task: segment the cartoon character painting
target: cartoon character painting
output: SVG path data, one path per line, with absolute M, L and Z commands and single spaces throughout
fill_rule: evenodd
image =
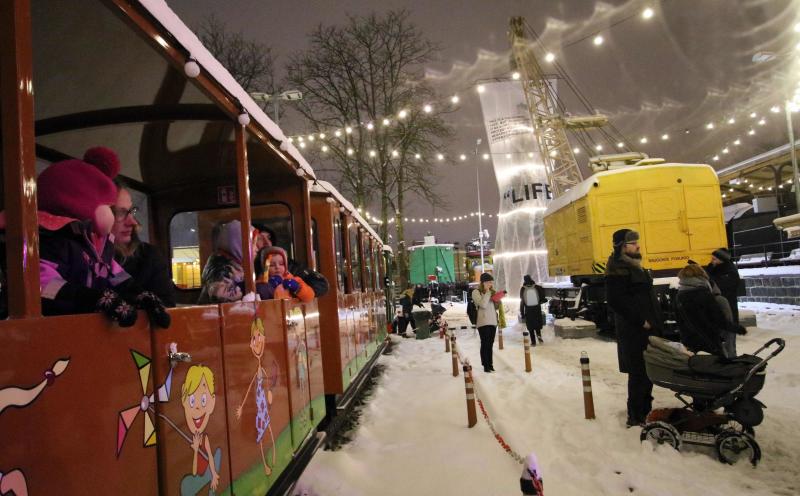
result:
M 272 402 L 271 384 L 265 389 L 265 381 L 267 374 L 261 363 L 266 340 L 263 322 L 260 318 L 256 317 L 251 325 L 251 333 L 250 348 L 257 362 L 257 368 L 239 407 L 235 410 L 237 420 L 241 419 L 243 407 L 255 382 L 256 419 L 255 420 L 257 436 L 255 443 L 259 444 L 265 473 L 268 477 L 272 473 L 272 469 L 267 462 L 264 445 L 264 436 L 269 430 L 272 448 L 272 467 L 276 462 L 275 443 L 269 412 L 269 406 Z
M 222 454 L 219 447 L 212 453 L 210 440 L 205 431 L 215 407 L 215 399 L 214 374 L 209 367 L 202 365 L 193 365 L 187 372 L 181 391 L 181 399 L 184 410 L 185 418 L 191 437 L 191 447 L 194 453 L 192 467 L 192 473 L 184 476 L 181 482 L 181 496 L 196 495 L 207 485 L 209 486 L 208 495 L 214 495 L 220 480 L 219 474 Z
M 0 415 L 7 407 L 25 408 L 36 400 L 46 388 L 54 383 L 56 377 L 60 376 L 66 369 L 69 363 L 69 358 L 57 360 L 52 367 L 44 372 L 44 379 L 32 387 L 28 388 L 11 386 L 0 389 Z M 14 469 L 4 473 L 0 470 L 0 495 L 9 495 L 28 496 L 27 483 L 24 473 L 19 469 Z

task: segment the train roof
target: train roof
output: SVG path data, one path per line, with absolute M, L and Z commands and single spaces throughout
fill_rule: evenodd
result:
M 667 164 L 658 164 L 623 168 L 599 172 L 594 174 L 560 196 L 551 201 L 544 214 L 546 216 L 551 214 L 587 195 L 587 194 L 598 180 L 603 177 L 634 171 L 648 171 L 666 168 L 684 168 L 688 167 L 693 168 L 707 168 L 716 175 L 716 173 L 712 167 L 706 164 L 692 164 L 671 163 Z
M 381 237 L 373 230 L 369 224 L 358 212 L 351 202 L 344 197 L 331 183 L 321 180 L 311 182 L 311 191 L 315 193 L 328 194 L 332 196 L 348 213 L 350 215 L 356 219 L 374 238 L 382 243 Z
M 288 153 L 309 176 L 316 177 L 312 168 L 293 144 L 289 141 L 278 125 L 274 123 L 220 62 L 209 52 L 195 34 L 172 10 L 164 0 L 138 0 L 141 4 L 190 54 L 217 82 L 228 90 L 237 99 L 252 119 L 256 120 L 272 137 L 281 143 L 280 149 Z

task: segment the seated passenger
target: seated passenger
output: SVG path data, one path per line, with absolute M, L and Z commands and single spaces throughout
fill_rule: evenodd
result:
M 120 169 L 119 159 L 112 150 L 101 147 L 88 149 L 82 160 L 68 160 L 52 164 L 41 173 L 37 181 L 40 231 L 40 280 L 43 315 L 55 315 L 75 313 L 102 312 L 122 326 L 134 325 L 137 317 L 136 308 L 146 309 L 152 323 L 165 328 L 170 325 L 170 317 L 159 298 L 151 292 L 142 290 L 114 259 L 114 246 L 109 237 L 114 223 L 111 207 L 116 201 L 117 189 L 113 181 Z
M 692 352 L 704 351 L 711 354 L 725 356 L 723 349 L 724 336 L 726 332 L 740 332 L 739 326 L 726 318 L 723 308 L 712 293 L 708 276 L 700 265 L 690 263 L 678 273 L 680 283 L 677 298 L 677 315 L 681 338 L 681 342 Z
M 287 254 L 282 248 L 274 246 L 261 249 L 257 256 L 258 261 L 257 265 L 263 268 L 261 273 L 257 275 L 257 291 L 262 300 L 269 299 L 286 299 L 295 297 L 304 302 L 310 302 L 315 298 L 314 291 L 299 277 L 292 275 L 287 269 Z
M 173 284 L 170 278 L 170 271 L 167 259 L 159 253 L 156 247 L 139 239 L 138 232 L 141 226 L 136 217 L 138 208 L 133 206 L 130 192 L 120 184 L 116 202 L 112 209 L 115 219 L 112 231 L 116 250 L 115 259 L 140 287 L 157 295 L 167 307 L 175 307 L 173 291 Z
M 202 288 L 198 303 L 202 304 L 238 301 L 242 299 L 244 291 L 244 274 L 242 266 L 242 240 L 241 221 L 235 220 L 215 226 L 212 243 L 213 247 L 213 252 L 204 266 L 201 278 Z

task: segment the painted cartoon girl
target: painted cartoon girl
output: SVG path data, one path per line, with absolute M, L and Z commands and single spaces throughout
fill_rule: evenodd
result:
M 44 379 L 36 385 L 28 389 L 12 386 L 0 389 L 0 415 L 8 407 L 24 408 L 34 402 L 47 386 L 52 385 L 56 377 L 60 376 L 66 369 L 69 363 L 69 359 L 56 360 L 51 369 L 44 372 Z M 14 469 L 6 473 L 0 472 L 0 495 L 13 494 L 17 496 L 28 496 L 27 483 L 24 473 L 19 469 Z
M 191 446 L 194 453 L 192 468 L 192 473 L 184 476 L 181 482 L 181 496 L 196 495 L 204 486 L 209 485 L 209 496 L 213 496 L 219 484 L 220 477 L 219 472 L 221 464 L 221 451 L 219 447 L 212 453 L 209 438 L 205 431 L 207 427 L 215 406 L 215 399 L 214 374 L 209 367 L 202 365 L 193 365 L 187 372 L 182 389 L 182 403 L 188 428 L 192 436 Z
M 251 325 L 251 335 L 250 348 L 257 361 L 257 371 L 250 383 L 240 405 L 236 411 L 236 418 L 240 421 L 243 408 L 254 382 L 256 386 L 255 396 L 256 404 L 256 428 L 257 434 L 256 443 L 260 444 L 260 449 L 265 473 L 268 477 L 273 470 L 267 462 L 264 450 L 263 440 L 265 433 L 269 430 L 272 446 L 272 467 L 276 463 L 275 442 L 269 412 L 269 406 L 272 402 L 272 391 L 268 388 L 265 393 L 264 381 L 267 375 L 266 370 L 260 365 L 265 345 L 265 330 L 262 320 L 257 316 Z

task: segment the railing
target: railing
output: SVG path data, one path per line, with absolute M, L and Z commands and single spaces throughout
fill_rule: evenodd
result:
M 781 259 L 789 257 L 793 250 L 800 248 L 800 240 L 782 240 L 771 243 L 747 245 L 734 245 L 731 250 L 732 258 L 736 262 L 749 255 L 762 255 L 761 261 L 748 266 L 752 267 L 763 266 L 776 266 L 790 264 L 800 264 L 800 259 L 782 261 Z

